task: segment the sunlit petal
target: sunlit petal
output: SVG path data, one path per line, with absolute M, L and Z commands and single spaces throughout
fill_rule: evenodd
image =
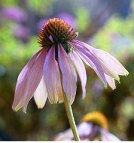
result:
M 107 82 L 112 89 L 114 90 L 116 87 L 114 78 L 111 77 L 105 74 L 105 75 Z
M 51 104 L 52 103 L 63 102 L 63 94 L 61 84 L 61 82 L 59 68 L 57 61 L 55 59 L 55 48 L 53 45 L 49 51 L 46 57 L 45 63 L 44 66 L 44 77 L 46 85 L 48 92 L 48 98 Z
M 107 86 L 106 78 L 105 77 L 104 72 L 99 62 L 97 62 L 99 61 L 95 59 L 94 55 L 93 55 L 88 51 L 81 46 L 77 44 L 71 44 L 76 50 L 84 62 L 90 66 L 90 67 L 94 69 L 94 70 L 100 78 L 104 83 L 105 87 Z
M 77 80 L 77 76 L 74 68 L 72 64 L 72 62 L 70 58 L 67 54 L 63 48 L 61 44 L 60 43 L 59 48 L 58 55 L 60 68 L 62 73 L 62 78 L 63 88 L 68 98 L 70 104 L 72 104 L 75 98 L 77 86 L 76 84 Z
M 72 51 L 74 52 L 70 53 L 71 58 L 74 63 L 79 75 L 81 82 L 81 83 L 83 94 L 82 93 L 83 99 L 85 97 L 86 93 L 86 83 L 87 79 L 85 67 L 82 61 L 78 55 L 77 56 L 76 52 Z
M 99 60 L 102 66 L 106 73 L 109 73 L 109 75 L 128 75 L 128 71 L 124 68 L 120 62 L 116 60 L 113 56 L 106 52 L 102 50 L 98 49 L 92 48 L 92 52 L 93 52 L 95 57 Z
M 88 51 L 90 51 L 90 53 L 92 53 L 99 62 L 101 65 L 104 71 L 107 75 L 111 76 L 117 80 L 119 81 L 119 76 L 117 75 L 126 75 L 130 74 L 128 72 L 122 65 L 118 60 L 108 53 L 102 50 L 94 48 L 91 46 L 83 42 L 76 40 L 74 40 L 74 42 L 82 46 L 83 46 L 84 49 Z
M 38 108 L 42 109 L 44 106 L 46 102 L 48 95 L 46 87 L 44 80 L 44 78 L 43 76 L 35 92 L 34 93 L 34 99 L 36 104 Z
M 40 54 L 40 51 L 33 56 L 26 65 L 23 69 L 18 78 L 16 88 L 14 100 L 12 108 L 16 111 L 23 107 L 23 111 L 26 112 L 26 108 L 28 103 L 33 96 L 33 94 L 37 87 L 41 79 L 43 71 L 44 56 L 45 56 L 46 51 L 42 50 Z

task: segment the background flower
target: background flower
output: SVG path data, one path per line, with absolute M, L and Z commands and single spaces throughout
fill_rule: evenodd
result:
M 9 18 L 7 19 L 12 20 L 18 22 L 22 22 L 26 21 L 27 17 L 25 12 L 23 11 L 24 10 L 19 7 L 5 7 L 7 8 L 3 8 L 2 13 L 2 14 L 4 18 Z
M 81 123 L 77 126 L 79 134 L 81 140 L 92 141 L 120 141 L 120 139 L 108 131 L 108 122 L 105 116 L 100 112 L 93 112 L 86 114 L 83 118 Z M 55 136 L 54 140 L 59 141 L 65 141 L 74 140 L 73 135 L 71 129 L 69 129 Z

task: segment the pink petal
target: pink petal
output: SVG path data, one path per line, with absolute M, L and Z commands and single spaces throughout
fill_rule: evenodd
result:
M 44 78 L 43 76 L 35 92 L 34 93 L 34 99 L 36 104 L 38 108 L 42 109 L 44 106 L 46 102 L 48 95 L 46 87 L 44 80 Z
M 109 85 L 113 90 L 116 89 L 115 81 L 114 78 L 111 77 L 105 74 L 105 75 L 107 82 Z
M 122 66 L 122 64 L 111 55 L 108 53 L 102 50 L 98 49 L 92 48 L 92 52 L 96 58 L 100 61 L 101 64 L 103 69 L 105 72 L 107 74 L 118 80 L 119 80 L 118 74 L 119 75 L 128 75 L 128 71 Z
M 29 61 L 22 70 L 19 75 L 17 81 L 15 93 L 14 101 L 12 106 L 13 110 L 17 110 L 16 107 L 19 103 L 20 102 L 22 97 L 23 97 L 25 90 L 26 87 L 24 86 L 27 84 L 27 80 L 28 78 L 27 77 L 28 71 L 31 67 L 32 65 L 35 61 L 40 52 L 40 51 L 36 53 Z
M 84 46 L 84 48 L 85 48 L 89 51 L 97 58 L 101 65 L 105 73 L 119 81 L 119 76 L 117 75 L 126 75 L 130 74 L 128 72 L 122 65 L 118 60 L 108 53 L 102 50 L 94 48 L 91 46 L 83 42 L 76 40 L 74 40 L 74 43 L 77 43 Z
M 91 51 L 87 51 L 87 49 L 77 43 L 73 44 L 75 43 L 70 43 L 72 46 L 73 47 L 76 49 L 79 55 L 85 63 L 89 65 L 90 67 L 94 69 L 94 70 L 100 78 L 104 83 L 105 87 L 107 86 L 106 78 L 105 77 L 104 72 L 100 64 L 97 59 L 96 59 L 92 53 L 89 52 Z
M 58 53 L 59 63 L 62 74 L 62 78 L 63 88 L 66 94 L 66 95 L 68 98 L 69 103 L 72 104 L 75 98 L 77 86 L 76 84 L 77 82 L 77 76 L 75 70 L 69 57 L 63 48 L 61 44 L 60 44 L 58 49 Z
M 53 47 L 55 46 L 51 47 L 48 53 L 45 61 L 44 70 L 44 77 L 48 93 L 48 98 L 50 102 L 50 103 L 54 104 L 53 103 L 61 102 L 59 103 L 63 102 L 63 94 L 61 84 L 60 74 L 58 64 L 56 60 L 55 59 L 55 47 Z
M 33 56 L 22 70 L 19 76 L 18 76 L 16 88 L 14 100 L 12 108 L 16 111 L 23 107 L 24 110 L 22 111 L 26 112 L 26 108 L 28 103 L 32 97 L 34 92 L 36 89 L 41 79 L 43 71 L 43 65 L 45 57 L 46 51 L 43 49 L 42 49 Z
M 70 53 L 71 58 L 75 65 L 79 75 L 81 82 L 81 83 L 83 94 L 82 93 L 83 98 L 84 98 L 86 94 L 86 90 L 85 86 L 86 88 L 86 83 L 87 79 L 85 67 L 82 61 L 78 55 L 77 56 L 76 52 L 72 51 L 74 52 Z

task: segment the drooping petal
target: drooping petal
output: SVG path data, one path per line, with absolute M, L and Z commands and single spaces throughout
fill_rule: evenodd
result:
M 83 99 L 85 97 L 86 93 L 86 87 L 85 89 L 86 85 L 87 79 L 85 67 L 82 61 L 78 55 L 77 56 L 76 52 L 72 51 L 74 52 L 70 53 L 71 58 L 75 65 L 79 75 L 81 82 L 82 89 L 83 95 L 82 93 Z
M 12 108 L 13 108 L 13 110 L 17 111 L 21 108 L 23 107 L 23 111 L 26 112 L 26 108 L 28 103 L 32 97 L 34 92 L 36 89 L 41 79 L 43 71 L 43 65 L 45 57 L 45 55 L 46 51 L 42 50 L 41 50 L 35 54 L 29 61 L 23 69 L 18 77 L 17 82 L 15 94 L 14 100 Z
M 39 109 L 42 109 L 44 106 L 46 102 L 48 95 L 46 87 L 44 80 L 44 78 L 43 76 L 35 92 L 34 93 L 34 99 L 36 104 Z
M 61 102 L 59 103 L 63 102 L 63 94 L 61 84 L 61 82 L 59 68 L 57 61 L 55 59 L 55 48 L 56 47 L 52 46 L 49 51 L 46 57 L 45 63 L 44 66 L 44 77 L 48 93 L 48 98 L 50 102 L 50 103 L 54 104 L 53 103 Z
M 109 85 L 113 90 L 116 89 L 115 81 L 114 78 L 111 77 L 105 74 L 105 75 L 107 82 Z
M 75 98 L 77 86 L 76 84 L 77 82 L 77 77 L 76 72 L 72 64 L 72 62 L 70 58 L 67 54 L 63 48 L 61 44 L 60 43 L 58 51 L 58 55 L 59 63 L 62 74 L 62 78 L 63 88 L 65 92 L 67 97 L 70 104 L 72 104 Z
M 27 81 L 27 77 L 28 71 L 32 66 L 33 62 L 34 63 L 40 52 L 40 51 L 36 53 L 29 61 L 25 66 L 20 73 L 18 77 L 16 87 L 14 100 L 12 108 L 13 106 L 13 108 L 17 106 L 17 105 L 20 101 L 22 97 L 24 94 L 24 89 L 22 89 L 26 87 L 22 85 L 26 85 Z
M 89 51 L 85 50 L 87 49 L 85 48 L 80 45 L 76 43 L 74 44 L 75 43 L 70 43 L 72 47 L 74 47 L 79 55 L 85 63 L 89 65 L 90 67 L 94 69 L 94 70 L 100 78 L 104 83 L 105 87 L 107 86 L 106 78 L 105 77 L 104 72 L 100 64 L 96 58 L 95 59 L 94 55 L 92 55 Z
M 83 42 L 76 40 L 74 40 L 74 42 L 79 44 L 83 46 L 83 47 L 89 51 L 97 58 L 101 65 L 105 73 L 119 81 L 119 76 L 117 75 L 126 75 L 130 74 L 128 72 L 122 65 L 118 60 L 108 53 L 102 50 L 94 48 L 91 46 Z
M 27 79 L 28 71 L 31 67 L 32 65 L 35 61 L 40 52 L 41 51 L 38 52 L 33 56 L 22 70 L 19 75 L 17 81 L 15 93 L 13 104 L 12 106 L 13 110 L 17 111 L 18 110 L 20 109 L 17 109 L 17 107 L 22 98 L 23 98 L 25 89 L 27 87 L 25 86 L 27 83 L 27 81 L 28 77 Z
M 102 50 L 98 49 L 92 48 L 92 52 L 94 55 L 100 62 L 105 72 L 105 73 L 109 73 L 109 75 L 117 75 L 115 74 L 120 75 L 128 75 L 128 71 L 122 66 L 122 64 L 111 55 L 108 53 Z

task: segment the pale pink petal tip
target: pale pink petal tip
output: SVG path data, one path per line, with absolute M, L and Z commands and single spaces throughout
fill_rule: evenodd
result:
M 115 81 L 114 78 L 111 77 L 105 74 L 105 75 L 107 82 L 112 89 L 112 90 L 116 89 Z
M 46 102 L 48 95 L 46 87 L 44 80 L 44 78 L 43 76 L 34 94 L 34 99 L 36 104 L 38 108 L 38 109 L 42 109 L 44 106 Z
M 124 73 L 125 76 L 129 75 L 129 73 L 125 68 Z
M 16 107 L 12 106 L 13 111 L 17 112 L 21 107 L 22 109 L 21 105 L 18 105 L 14 106 Z

